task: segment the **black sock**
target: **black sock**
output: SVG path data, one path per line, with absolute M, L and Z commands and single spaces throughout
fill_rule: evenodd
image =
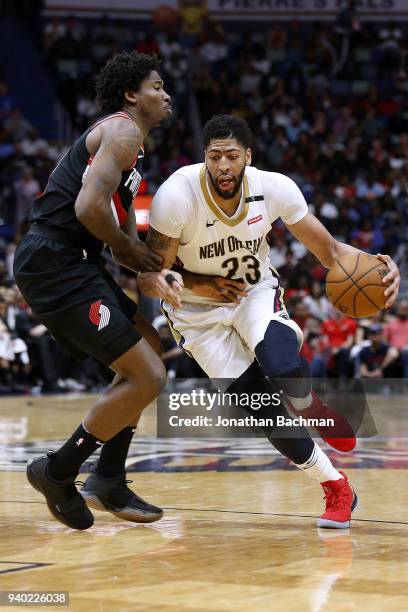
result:
M 73 434 L 61 448 L 54 455 L 50 468 L 51 476 L 57 480 L 63 480 L 78 473 L 80 467 L 85 461 L 96 449 L 101 447 L 104 443 L 87 431 L 82 424 L 81 424 Z
M 133 427 L 127 427 L 118 432 L 115 436 L 105 443 L 101 451 L 99 461 L 96 468 L 98 473 L 107 478 L 122 475 L 125 471 L 125 464 L 130 444 L 136 427 L 132 426 Z

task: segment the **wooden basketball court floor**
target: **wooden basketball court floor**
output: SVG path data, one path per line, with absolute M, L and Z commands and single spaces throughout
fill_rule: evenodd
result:
M 126 522 L 95 510 L 95 525 L 86 532 L 75 532 L 56 522 L 48 512 L 42 497 L 27 484 L 24 471 L 26 460 L 55 447 L 77 426 L 94 398 L 79 396 L 0 399 L 0 591 L 70 591 L 70 610 L 103 611 L 120 610 L 197 611 L 252 610 L 295 611 L 408 610 L 408 440 L 398 439 L 373 439 L 361 443 L 351 456 L 329 453 L 339 467 L 344 468 L 361 498 L 350 530 L 317 530 L 316 518 L 324 508 L 320 486 L 295 469 L 264 440 L 157 440 L 154 407 L 144 414 L 129 455 L 128 470 L 135 492 L 166 509 L 162 520 L 147 526 Z M 379 410 L 386 413 L 387 404 L 380 401 Z

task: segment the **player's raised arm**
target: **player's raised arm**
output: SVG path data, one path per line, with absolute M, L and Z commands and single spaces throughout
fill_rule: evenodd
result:
M 350 245 L 339 242 L 333 237 L 313 214 L 307 213 L 301 220 L 296 223 L 287 226 L 292 235 L 317 257 L 323 266 L 330 268 L 339 257 L 343 255 L 358 250 Z M 387 297 L 386 308 L 391 307 L 397 298 L 400 284 L 400 274 L 397 266 L 393 260 L 387 255 L 377 255 L 388 266 L 389 272 L 383 279 L 385 285 L 392 283 L 384 290 Z
M 113 194 L 119 186 L 123 171 L 131 165 L 135 155 L 142 143 L 142 134 L 139 128 L 134 124 L 125 119 L 118 119 L 108 123 L 100 132 L 100 142 L 75 203 L 75 210 L 78 220 L 97 238 L 111 247 L 113 255 L 120 264 L 134 270 L 152 271 L 160 269 L 161 259 L 134 235 L 130 236 L 122 229 L 117 227 L 111 208 L 111 199 Z

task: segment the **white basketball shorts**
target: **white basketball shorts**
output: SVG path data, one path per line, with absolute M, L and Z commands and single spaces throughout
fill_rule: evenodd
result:
M 247 370 L 255 359 L 255 348 L 263 339 L 270 321 L 275 320 L 290 327 L 296 332 L 300 350 L 303 340 L 303 335 L 299 326 L 289 318 L 283 299 L 283 288 L 273 286 L 277 280 L 267 279 L 249 291 L 249 295 L 238 304 L 218 306 L 194 303 L 184 303 L 180 309 L 175 309 L 166 303 L 162 303 L 163 312 L 167 318 L 177 344 L 193 357 L 210 378 L 237 378 Z

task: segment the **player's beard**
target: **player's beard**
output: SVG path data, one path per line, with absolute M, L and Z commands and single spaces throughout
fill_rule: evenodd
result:
M 221 198 L 226 200 L 234 198 L 237 194 L 241 187 L 245 172 L 246 167 L 245 165 L 237 178 L 233 177 L 235 183 L 234 188 L 228 191 L 224 191 L 220 190 L 216 182 L 207 167 L 207 171 L 210 178 L 212 184 L 217 195 Z

